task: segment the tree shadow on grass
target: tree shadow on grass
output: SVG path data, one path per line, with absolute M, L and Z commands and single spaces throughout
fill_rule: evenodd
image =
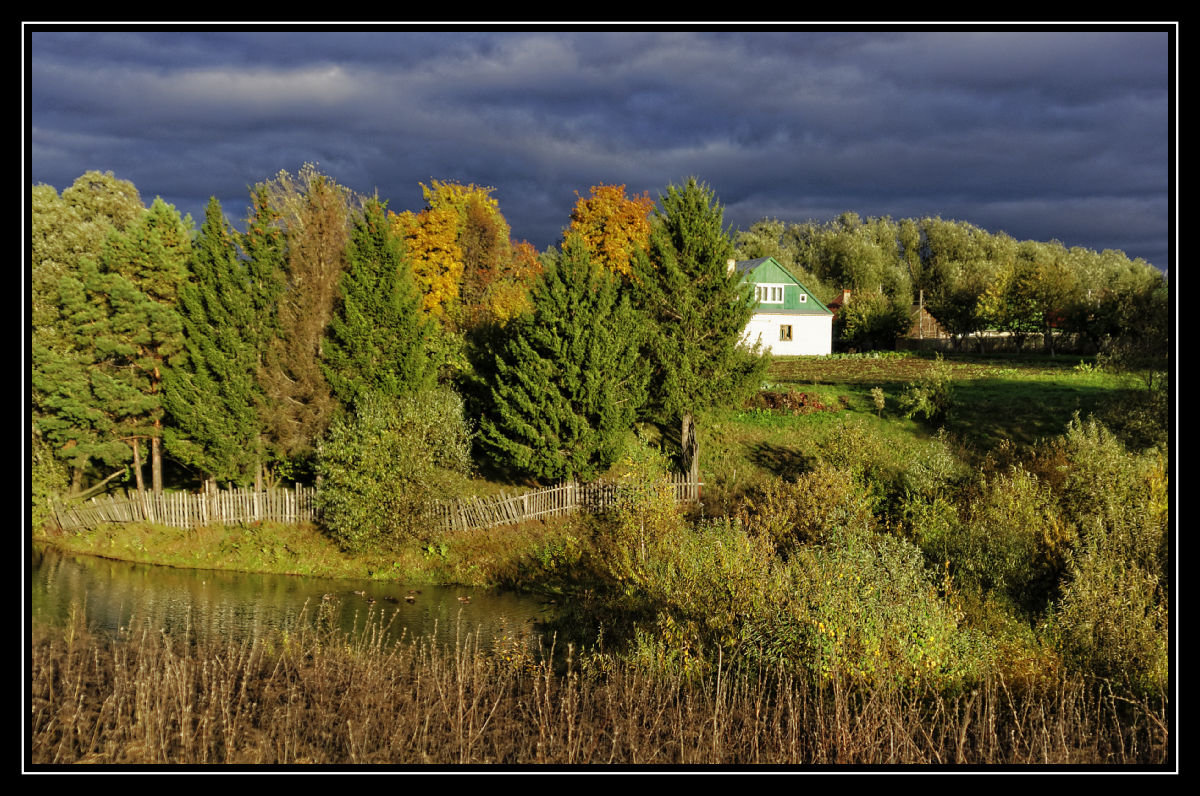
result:
M 954 403 L 946 428 L 982 449 L 989 449 L 1005 439 L 1024 446 L 1063 434 L 1076 411 L 1083 417 L 1100 412 L 1121 396 L 1120 391 L 1109 388 L 1086 385 L 1028 382 L 1000 379 L 978 379 L 954 383 Z
M 760 442 L 750 446 L 749 458 L 759 467 L 785 479 L 794 479 L 813 466 L 813 460 L 792 447 L 764 442 Z

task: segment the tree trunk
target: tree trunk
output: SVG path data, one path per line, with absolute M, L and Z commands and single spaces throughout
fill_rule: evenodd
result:
M 130 442 L 133 449 L 133 465 L 136 487 L 140 495 L 145 490 L 140 453 L 140 441 L 136 438 Z
M 260 434 L 256 440 L 255 477 L 255 488 L 256 492 L 263 492 L 263 442 Z
M 83 467 L 72 467 L 72 476 L 69 494 L 72 497 L 79 494 L 82 488 Z
M 681 434 L 682 464 L 684 472 L 690 476 L 693 481 L 698 480 L 698 441 L 695 431 L 694 419 L 691 413 L 684 413 L 681 420 Z
M 163 491 L 162 470 L 161 440 L 160 436 L 161 432 L 161 421 L 155 420 L 155 427 L 156 434 L 151 440 L 152 474 L 152 484 L 155 497 L 161 496 Z

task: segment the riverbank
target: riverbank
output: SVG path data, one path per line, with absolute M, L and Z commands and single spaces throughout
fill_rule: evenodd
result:
M 572 517 L 460 532 L 423 546 L 416 542 L 394 553 L 345 554 L 317 525 L 271 522 L 205 527 L 189 530 L 146 523 L 113 524 L 82 532 L 35 533 L 33 542 L 49 545 L 66 552 L 169 567 L 347 579 L 364 579 L 415 584 L 518 588 L 532 591 L 545 587 L 538 580 L 554 550 L 579 538 L 578 518 Z

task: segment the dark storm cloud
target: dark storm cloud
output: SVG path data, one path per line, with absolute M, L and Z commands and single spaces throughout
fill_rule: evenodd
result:
M 741 228 L 769 215 L 786 221 L 825 220 L 843 211 L 899 217 L 930 215 L 963 219 L 989 230 L 1092 248 L 1120 248 L 1164 267 L 1167 261 L 1168 53 L 1166 32 L 877 31 L 747 32 L 317 32 L 35 32 L 32 37 L 32 179 L 63 189 L 88 168 L 108 170 L 198 216 L 208 195 L 217 194 L 232 217 L 243 213 L 248 185 L 311 161 L 353 189 L 390 199 L 394 210 L 421 208 L 420 182 L 445 178 L 492 186 L 515 235 L 543 247 L 556 242 L 577 192 L 603 181 L 655 196 L 668 184 L 695 174 L 717 190 L 729 222 Z

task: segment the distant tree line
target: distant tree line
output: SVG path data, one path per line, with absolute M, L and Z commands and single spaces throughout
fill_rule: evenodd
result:
M 1167 313 L 1167 285 L 1163 273 L 1144 261 L 1114 250 L 1095 251 L 1054 242 L 1019 241 L 1001 232 L 991 233 L 965 222 L 931 217 L 917 219 L 863 218 L 849 211 L 826 223 L 792 223 L 763 219 L 734 237 L 739 259 L 773 256 L 824 301 L 835 299 L 843 288 L 852 290 L 852 301 L 839 315 L 838 337 L 844 345 L 859 348 L 888 347 L 911 326 L 911 307 L 923 295 L 925 305 L 961 347 L 968 347 L 972 336 L 987 330 L 1007 331 L 1019 340 L 1040 333 L 1047 353 L 1054 354 L 1059 337 L 1071 335 L 1095 350 L 1118 349 L 1134 344 L 1144 349 L 1155 339 L 1162 351 Z

